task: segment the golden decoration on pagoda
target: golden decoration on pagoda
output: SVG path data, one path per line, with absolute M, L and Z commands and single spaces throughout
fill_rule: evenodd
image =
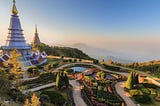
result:
M 13 2 L 12 13 L 13 15 L 17 15 L 18 13 L 18 11 L 15 4 L 15 0 L 13 0 Z

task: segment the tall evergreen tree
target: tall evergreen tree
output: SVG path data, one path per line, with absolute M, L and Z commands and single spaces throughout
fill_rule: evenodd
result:
M 135 75 L 135 79 L 134 80 L 135 84 L 139 84 L 139 76 L 137 72 Z
M 56 79 L 56 86 L 59 90 L 62 86 L 62 82 L 61 78 L 60 73 L 58 73 Z
M 128 77 L 127 81 L 126 82 L 126 88 L 128 89 L 132 89 L 133 87 L 133 72 L 131 72 Z
M 59 90 L 60 89 L 64 86 L 68 87 L 69 85 L 69 80 L 66 73 L 62 72 L 61 72 L 57 74 L 56 81 L 56 86 Z
M 11 65 L 12 66 L 10 70 L 10 73 L 14 75 L 15 75 L 16 78 L 19 78 L 22 73 L 20 70 L 20 69 L 23 65 L 24 64 L 20 62 L 19 59 L 21 55 L 18 51 L 19 50 L 15 49 L 10 53 L 10 57 L 8 61 L 7 61 L 9 65 Z
M 69 80 L 66 73 L 63 74 L 65 74 L 64 77 L 65 86 L 68 87 L 69 85 Z

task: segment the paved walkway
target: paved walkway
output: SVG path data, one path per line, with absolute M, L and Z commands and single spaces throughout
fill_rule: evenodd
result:
M 87 105 L 84 101 L 81 95 L 81 88 L 79 87 L 81 87 L 79 83 L 75 80 L 70 80 L 70 84 L 72 85 L 73 89 L 73 96 L 74 102 L 76 106 L 87 106 Z
M 118 94 L 123 98 L 127 105 L 128 106 L 136 106 L 136 104 L 132 101 L 128 92 L 124 91 L 124 89 L 126 81 L 122 81 L 124 82 L 118 82 L 115 86 L 115 88 Z
M 52 83 L 44 85 L 34 88 L 23 91 L 22 93 L 33 92 L 38 91 L 42 89 L 43 89 L 54 86 L 55 85 L 55 81 L 54 83 Z

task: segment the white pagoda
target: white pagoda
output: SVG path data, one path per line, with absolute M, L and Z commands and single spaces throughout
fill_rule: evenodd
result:
M 13 0 L 13 5 L 11 13 L 12 13 L 11 16 L 10 21 L 10 25 L 8 29 L 9 30 L 5 46 L 3 46 L 1 47 L 3 51 L 3 53 L 11 54 L 10 53 L 10 51 L 14 50 L 12 49 L 16 49 L 23 55 L 21 56 L 25 56 L 29 54 L 29 52 L 32 48 L 31 46 L 27 44 L 25 39 L 23 35 L 23 29 L 22 31 L 20 20 L 18 15 L 18 11 L 15 4 L 15 0 Z

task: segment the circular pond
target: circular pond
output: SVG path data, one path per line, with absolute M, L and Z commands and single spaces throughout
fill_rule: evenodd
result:
M 82 72 L 86 70 L 86 68 L 82 67 L 71 67 L 71 69 L 75 72 Z

